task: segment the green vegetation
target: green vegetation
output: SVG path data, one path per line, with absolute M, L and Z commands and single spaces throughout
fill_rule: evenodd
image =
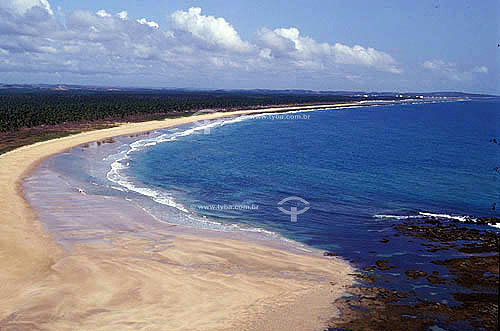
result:
M 47 91 L 21 92 L 15 93 L 11 90 L 0 92 L 0 132 L 36 127 L 42 125 L 55 125 L 72 122 L 115 121 L 113 122 L 159 119 L 208 108 L 220 110 L 231 110 L 249 107 L 261 107 L 271 105 L 296 104 L 307 104 L 346 101 L 352 101 L 356 98 L 327 95 L 288 94 L 214 91 L 206 92 L 164 91 L 129 91 L 125 92 L 117 91 L 113 92 L 105 91 Z
M 256 109 L 273 105 L 307 105 L 358 101 L 361 97 L 345 96 L 331 94 L 290 91 L 267 91 L 263 90 L 245 91 L 197 91 L 175 90 L 140 90 L 114 91 L 83 89 L 75 89 L 64 91 L 56 91 L 48 89 L 26 88 L 0 88 L 0 154 L 25 145 L 87 131 L 114 126 L 121 122 L 136 122 L 192 115 L 197 111 L 204 109 L 213 109 L 219 111 L 227 111 L 248 108 Z
M 0 132 L 0 154 L 2 154 L 20 147 L 43 141 L 64 137 L 69 135 L 91 130 L 101 129 L 113 126 L 112 124 L 98 123 L 74 123 L 70 124 L 53 126 L 45 126 L 34 128 L 25 128 L 18 130 L 4 132 Z

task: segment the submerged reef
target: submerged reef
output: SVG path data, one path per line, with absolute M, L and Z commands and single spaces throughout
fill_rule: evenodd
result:
M 340 311 L 340 317 L 330 320 L 328 331 L 349 330 L 387 330 L 389 326 L 393 330 L 470 330 L 474 329 L 485 330 L 498 330 L 499 243 L 499 233 L 491 229 L 480 229 L 454 222 L 444 222 L 438 219 L 427 218 L 406 220 L 398 224 L 393 224 L 393 228 L 401 235 L 422 240 L 421 244 L 429 254 L 436 254 L 444 249 L 462 257 L 432 260 L 431 264 L 437 267 L 445 267 L 451 277 L 442 277 L 439 270 L 427 271 L 419 270 L 417 263 L 413 269 L 403 270 L 408 282 L 426 279 L 430 285 L 449 287 L 452 300 L 436 302 L 421 297 L 414 291 L 403 292 L 391 289 L 391 284 L 380 284 L 374 280 L 384 276 L 377 274 L 392 267 L 390 260 L 380 260 L 373 266 L 365 267 L 358 275 L 358 284 L 349 290 L 350 294 L 336 301 L 335 305 Z M 485 224 L 499 221 L 488 219 Z

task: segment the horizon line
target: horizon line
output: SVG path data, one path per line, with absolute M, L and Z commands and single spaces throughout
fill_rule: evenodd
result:
M 4 83 L 0 82 L 0 86 L 33 86 L 62 87 L 73 87 L 71 86 L 86 88 L 117 89 L 153 90 L 180 90 L 203 91 L 271 91 L 275 92 L 286 91 L 311 92 L 322 93 L 352 93 L 379 94 L 383 93 L 400 94 L 428 94 L 449 93 L 486 96 L 495 97 L 500 97 L 499 95 L 489 93 L 471 92 L 452 90 L 440 90 L 420 92 L 415 92 L 409 91 L 405 92 L 398 90 L 387 90 L 383 91 L 369 90 L 328 90 L 324 89 L 318 90 L 302 88 L 221 88 L 199 87 L 163 87 L 155 86 L 145 87 L 121 85 L 108 85 L 88 84 L 66 83 Z

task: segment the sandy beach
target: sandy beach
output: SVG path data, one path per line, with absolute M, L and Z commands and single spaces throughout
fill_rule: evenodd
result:
M 142 232 L 151 234 L 139 237 L 133 235 L 134 230 L 111 233 L 104 241 L 74 244 L 69 250 L 59 246 L 38 220 L 24 197 L 21 186 L 23 180 L 43 159 L 78 145 L 111 137 L 149 131 L 203 120 L 257 113 L 360 105 L 352 104 L 275 108 L 208 114 L 158 121 L 123 124 L 113 128 L 79 134 L 26 146 L 0 156 L 0 286 L 0 330 L 320 330 L 337 312 L 332 303 L 353 283 L 352 270 L 348 263 L 336 258 L 300 254 L 245 241 L 175 233 L 143 225 Z

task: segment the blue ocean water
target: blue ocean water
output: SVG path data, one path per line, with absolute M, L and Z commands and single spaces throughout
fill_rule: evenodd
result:
M 500 107 L 498 101 L 483 101 L 382 106 L 318 111 L 278 116 L 263 116 L 212 128 L 207 134 L 204 130 L 150 147 L 146 152 L 132 154 L 128 173 L 146 186 L 177 193 L 176 200 L 192 211 L 231 222 L 236 221 L 259 226 L 282 233 L 286 236 L 323 249 L 352 248 L 352 240 L 369 241 L 369 230 L 378 230 L 386 224 L 374 215 L 415 215 L 422 212 L 456 215 L 487 216 L 499 215 L 490 207 L 499 197 L 498 175 L 494 170 L 500 163 L 499 146 L 488 142 L 492 137 L 496 137 L 499 125 Z M 296 223 L 290 221 L 290 217 L 277 209 L 278 201 L 291 196 L 301 197 L 310 203 L 310 209 L 299 217 Z M 258 206 L 258 209 L 227 209 L 230 205 Z
M 417 292 L 420 297 L 446 303 L 454 301 L 449 294 L 460 290 L 454 285 L 435 285 L 422 278 L 409 282 L 404 274 L 405 270 L 417 268 L 424 271 L 439 270 L 441 278 L 453 277 L 445 267 L 430 262 L 464 255 L 454 250 L 439 251 L 429 254 L 422 245 L 422 240 L 398 235 L 392 225 L 412 217 L 426 217 L 423 213 L 440 214 L 441 218 L 462 220 L 467 217 L 500 216 L 498 210 L 493 210 L 493 204 L 499 201 L 499 173 L 494 170 L 500 165 L 500 145 L 491 143 L 490 139 L 500 136 L 500 99 L 475 101 L 405 104 L 349 108 L 242 117 L 211 122 L 203 122 L 160 131 L 141 137 L 121 137 L 113 144 L 76 149 L 51 160 L 55 169 L 76 179 L 88 194 L 122 197 L 137 204 L 161 221 L 225 231 L 244 231 L 261 235 L 271 240 L 285 237 L 319 249 L 332 251 L 361 268 L 372 265 L 379 259 L 388 259 L 394 268 L 377 273 L 377 281 L 399 290 Z M 293 223 L 290 215 L 281 211 L 278 206 L 288 211 L 306 209 Z M 279 204 L 283 199 L 297 196 L 306 202 L 295 200 Z M 477 228 L 499 229 L 478 224 Z
M 243 224 L 249 227 L 262 228 L 317 248 L 332 251 L 360 266 L 370 265 L 379 259 L 388 258 L 397 268 L 387 271 L 387 277 L 407 290 L 414 290 L 426 297 L 446 298 L 445 293 L 454 289 L 433 288 L 427 281 L 406 283 L 403 271 L 418 265 L 425 271 L 430 258 L 450 258 L 450 252 L 435 253 L 431 257 L 423 251 L 419 241 L 395 236 L 392 225 L 405 217 L 416 217 L 423 213 L 442 214 L 459 219 L 463 216 L 499 216 L 498 211 L 491 208 L 499 197 L 498 173 L 494 170 L 500 163 L 500 147 L 488 141 L 499 134 L 500 100 L 478 101 L 408 104 L 326 110 L 241 119 L 223 125 L 214 123 L 204 130 L 189 131 L 192 127 L 179 128 L 177 132 L 164 131 L 161 139 L 144 140 L 137 152 L 130 153 L 122 173 L 136 186 L 167 194 L 170 200 L 167 205 L 176 205 L 194 215 L 225 224 Z M 308 205 L 298 201 L 284 203 L 285 210 L 309 208 L 292 223 L 290 216 L 278 209 L 278 203 L 289 197 L 301 197 Z M 151 206 L 151 210 L 161 216 L 162 211 Z M 381 243 L 388 238 L 390 243 Z

